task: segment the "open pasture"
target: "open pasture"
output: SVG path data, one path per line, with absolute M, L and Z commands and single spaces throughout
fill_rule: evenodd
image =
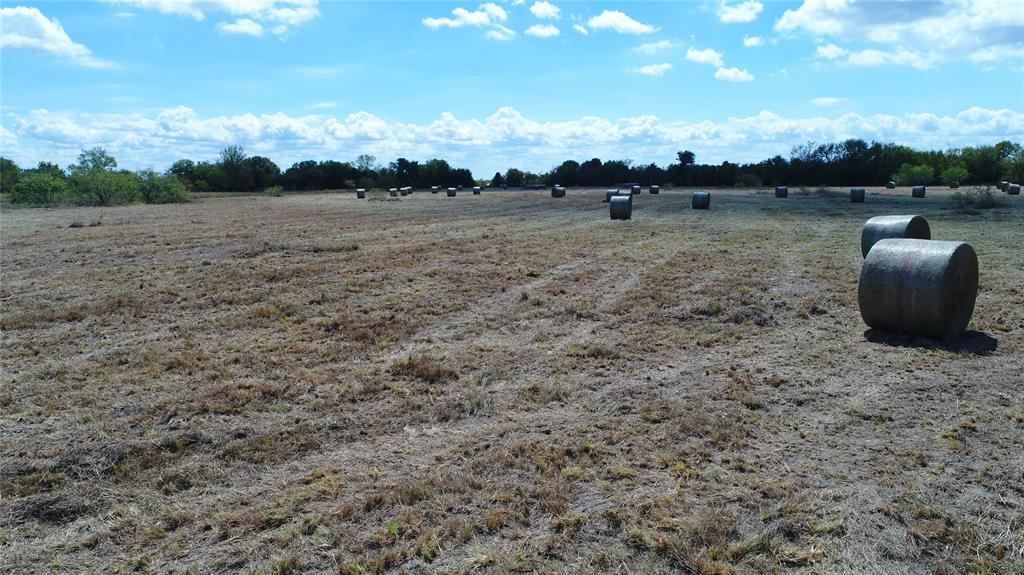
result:
M 911 199 L 910 189 L 867 188 L 865 203 L 850 203 L 848 190 L 806 191 L 791 187 L 786 199 L 771 190 L 712 190 L 710 210 L 692 210 L 690 189 L 637 195 L 630 221 L 610 221 L 604 190 L 570 190 L 557 200 L 547 191 L 437 194 L 357 201 L 354 194 L 209 198 L 182 205 L 3 211 L 0 239 L 0 327 L 3 333 L 0 390 L 0 563 L 12 572 L 495 573 L 522 572 L 665 573 L 1020 573 L 1024 558 L 1024 201 L 998 193 L 999 205 L 970 214 L 953 207 L 949 189 L 929 188 L 925 199 Z M 861 223 L 883 214 L 921 214 L 936 239 L 968 241 L 978 252 L 982 280 L 970 332 L 949 346 L 904 336 L 867 332 L 856 307 Z

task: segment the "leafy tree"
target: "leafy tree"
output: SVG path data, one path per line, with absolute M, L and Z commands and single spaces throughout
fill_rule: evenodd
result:
M 375 156 L 364 154 L 358 156 L 356 160 L 356 168 L 362 172 L 372 172 L 376 171 L 377 160 Z
M 193 161 L 189 159 L 182 159 L 173 163 L 168 172 L 178 178 L 187 188 L 192 188 L 196 177 L 197 164 Z
M 526 178 L 524 172 L 515 168 L 510 168 L 506 171 L 505 178 L 506 185 L 513 187 L 518 187 L 524 185 L 526 182 Z
M 496 172 L 493 177 L 490 184 L 493 187 L 500 187 L 505 185 L 505 178 L 500 172 Z
M 259 189 L 267 188 L 275 183 L 281 174 L 280 168 L 272 161 L 268 158 L 261 156 L 254 156 L 247 159 L 248 169 L 252 177 L 252 184 L 254 188 Z
M 233 145 L 221 150 L 219 166 L 222 177 L 222 187 L 228 191 L 248 191 L 253 189 L 253 176 L 243 147 Z
M 966 182 L 968 180 L 969 176 L 967 169 L 962 166 L 958 165 L 947 168 L 940 175 L 940 181 L 946 185 L 950 185 L 955 182 L 960 183 Z
M 21 178 L 22 172 L 19 166 L 13 161 L 4 157 L 0 157 L 0 191 L 9 191 L 18 181 Z
M 55 177 L 61 178 L 65 178 L 65 173 L 57 164 L 50 162 L 40 161 L 35 169 L 30 170 L 35 173 L 41 173 L 48 174 Z
M 78 162 L 77 169 L 86 170 L 100 169 L 105 170 L 110 170 L 117 167 L 117 163 L 116 159 L 108 154 L 104 148 L 98 146 L 87 150 L 82 150 L 78 157 Z
M 137 199 L 138 195 L 139 182 L 138 178 L 133 172 L 125 171 L 111 171 L 100 168 L 92 169 L 77 169 L 72 173 L 70 180 L 77 202 L 83 205 L 97 205 L 101 206 L 131 203 Z
M 185 185 L 174 175 L 169 173 L 165 175 L 158 174 L 152 170 L 144 170 L 137 173 L 139 195 L 146 204 L 154 204 L 179 203 L 188 201 L 188 191 Z
M 50 206 L 61 203 L 69 196 L 69 188 L 67 183 L 64 179 L 48 173 L 29 172 L 10 188 L 11 193 L 10 198 L 11 202 L 17 204 L 42 205 Z
M 934 173 L 932 167 L 925 165 L 913 165 L 905 163 L 901 167 L 891 178 L 896 184 L 901 186 L 916 185 L 923 185 L 931 183 Z

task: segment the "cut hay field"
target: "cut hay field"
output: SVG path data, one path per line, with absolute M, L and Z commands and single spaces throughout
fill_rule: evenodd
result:
M 851 204 L 845 192 L 790 190 L 789 199 L 775 199 L 772 190 L 713 190 L 710 211 L 690 210 L 690 190 L 638 196 L 631 221 L 610 221 L 603 190 L 570 190 L 562 200 L 540 192 L 462 192 L 455 199 L 422 191 L 395 201 L 360 201 L 350 194 L 207 198 L 184 205 L 4 210 L 0 217 L 0 563 L 8 573 L 812 573 L 1024 573 L 1024 199 L 999 194 L 999 206 L 969 214 L 954 208 L 948 189 L 930 187 L 927 199 L 910 199 L 910 190 L 868 189 L 866 204 Z M 935 238 L 968 241 L 980 256 L 981 286 L 970 332 L 950 346 L 866 331 L 857 309 L 861 224 L 872 215 L 925 215 Z

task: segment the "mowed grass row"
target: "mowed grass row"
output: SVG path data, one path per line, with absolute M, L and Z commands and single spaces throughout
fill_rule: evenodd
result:
M 580 571 L 585 572 L 1012 572 L 1024 562 L 1019 453 L 1024 445 L 1024 410 L 1018 389 L 1024 372 L 1023 207 L 1007 196 L 994 207 L 965 214 L 945 190 L 929 190 L 926 200 L 869 187 L 865 204 L 851 204 L 845 191 L 799 191 L 777 200 L 770 190 L 712 190 L 711 210 L 690 210 L 690 190 L 636 197 L 632 221 L 609 221 L 603 190 L 572 190 L 557 200 L 547 192 L 493 192 L 449 198 L 420 191 L 398 201 L 366 201 L 338 194 L 201 200 L 187 205 L 108 208 L 97 227 L 67 228 L 100 215 L 98 209 L 14 210 L 1 214 L 0 328 L 3 334 L 0 428 L 0 491 L 9 510 L 0 521 L 0 562 L 21 573 L 102 571 L 319 573 Z M 902 213 L 925 215 L 935 238 L 968 241 L 979 253 L 982 283 L 970 334 L 950 347 L 904 336 L 869 342 L 856 307 L 860 226 L 869 216 Z

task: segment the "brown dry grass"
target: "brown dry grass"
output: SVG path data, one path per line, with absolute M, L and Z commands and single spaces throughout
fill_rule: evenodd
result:
M 92 209 L 5 210 L 0 238 L 0 328 L 3 332 L 0 403 L 0 564 L 17 573 L 143 572 L 362 573 L 388 572 L 1011 573 L 1024 570 L 1024 355 L 1024 204 L 1010 200 L 972 216 L 955 209 L 947 191 L 930 190 L 927 200 L 871 189 L 865 204 L 850 204 L 845 194 L 819 191 L 776 200 L 768 190 L 715 191 L 710 212 L 689 210 L 689 191 L 640 196 L 630 222 L 610 222 L 600 189 L 553 200 L 544 191 L 441 197 L 421 192 L 397 202 L 360 202 L 347 195 L 211 198 L 180 206 L 136 206 L 106 210 L 100 227 L 68 228 L 69 222 L 96 219 Z M 919 212 L 930 220 L 935 238 L 969 240 L 981 258 L 983 281 L 971 333 L 952 347 L 865 332 L 856 304 L 860 224 L 871 215 Z

